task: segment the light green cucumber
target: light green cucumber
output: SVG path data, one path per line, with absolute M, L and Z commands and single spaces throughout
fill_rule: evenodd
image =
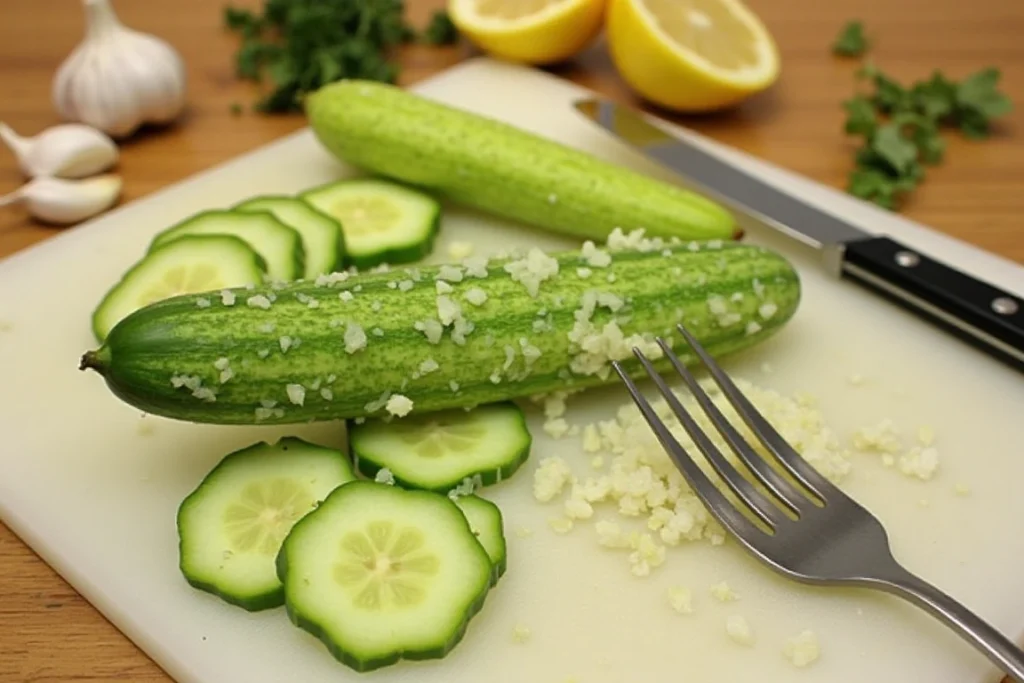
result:
M 348 439 L 354 465 L 364 476 L 373 477 L 382 467 L 390 471 L 396 483 L 408 487 L 448 493 L 465 480 L 478 480 L 481 485 L 491 485 L 511 476 L 528 458 L 532 440 L 522 409 L 513 402 L 505 401 L 481 406 L 471 411 L 453 410 L 411 415 L 403 419 L 389 421 L 376 419 L 348 425 Z
M 504 574 L 507 568 L 507 545 L 505 537 L 503 517 L 500 510 L 496 504 L 475 494 L 456 496 L 454 500 L 466 516 L 471 529 L 491 559 L 493 569 L 491 582 L 494 586 Z
M 93 332 L 98 341 L 103 341 L 111 328 L 121 319 L 133 311 L 157 301 L 182 294 L 207 292 L 226 288 L 263 283 L 267 264 L 246 242 L 236 236 L 192 234 L 169 242 L 150 251 L 132 266 L 107 292 L 94 311 L 92 318 Z M 198 306 L 205 306 L 221 294 L 215 291 L 211 295 L 197 298 L 194 303 Z M 228 293 L 229 300 L 235 294 Z
M 300 195 L 304 201 L 338 221 L 345 236 L 348 263 L 362 269 L 385 264 L 404 264 L 419 260 L 430 253 L 440 226 L 441 210 L 440 203 L 430 195 L 388 180 L 365 178 L 356 178 L 336 181 L 308 190 Z
M 296 231 L 301 238 L 304 255 L 304 279 L 311 280 L 322 274 L 329 274 L 342 269 L 345 265 L 345 244 L 343 232 L 336 220 L 318 210 L 300 198 L 282 195 L 262 195 L 242 202 L 232 207 L 234 211 L 269 211 L 279 220 Z
M 394 85 L 358 80 L 342 80 L 324 86 L 306 97 L 305 108 L 311 128 L 324 148 L 341 160 L 366 171 L 425 188 L 461 204 L 558 233 L 604 241 L 617 226 L 627 232 L 641 227 L 650 235 L 688 239 L 729 239 L 740 233 L 732 216 L 725 208 L 707 198 L 670 183 L 607 162 L 585 152 L 500 121 L 432 100 Z
M 401 660 L 442 659 L 461 642 L 473 617 L 481 608 L 491 587 L 492 565 L 486 551 L 474 535 L 463 512 L 448 496 L 367 481 L 354 481 L 339 486 L 313 511 L 296 523 L 278 554 L 278 574 L 284 586 L 286 612 L 293 623 L 320 639 L 336 660 L 361 673 L 395 664 Z
M 461 264 L 399 269 L 376 273 L 340 274 L 333 281 L 239 289 L 234 304 L 197 308 L 195 296 L 182 296 L 153 304 L 122 319 L 99 347 L 84 354 L 79 367 L 98 371 L 116 397 L 146 412 L 194 422 L 229 424 L 279 424 L 408 414 L 467 407 L 550 392 L 619 382 L 609 362 L 618 359 L 629 373 L 642 373 L 631 347 L 638 343 L 661 369 L 669 367 L 652 338 L 663 334 L 686 363 L 695 360 L 673 327 L 680 320 L 716 358 L 748 348 L 777 333 L 797 310 L 801 289 L 797 272 L 785 258 L 759 246 L 711 241 L 605 251 L 594 247 L 548 255 L 536 249 L 505 259 L 468 258 Z M 226 357 L 233 374 L 224 382 L 215 363 Z
M 190 585 L 218 596 L 227 602 L 250 611 L 269 609 L 284 604 L 284 591 L 276 572 L 276 558 L 282 543 L 294 524 L 313 509 L 337 487 L 355 479 L 349 460 L 342 451 L 310 443 L 296 437 L 284 437 L 273 443 L 261 442 L 228 454 L 204 478 L 180 505 L 176 518 L 179 536 L 179 568 Z
M 249 211 L 207 210 L 193 215 L 162 231 L 153 239 L 150 249 L 155 249 L 185 235 L 202 234 L 222 234 L 233 235 L 246 241 L 265 261 L 269 279 L 284 282 L 295 280 L 301 277 L 304 271 L 304 254 L 302 241 L 298 232 L 283 223 L 268 211 Z

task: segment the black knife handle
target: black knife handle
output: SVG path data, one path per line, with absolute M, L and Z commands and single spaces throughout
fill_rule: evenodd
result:
M 868 288 L 950 332 L 1024 373 L 1024 299 L 968 275 L 887 237 L 876 237 L 848 243 L 845 248 L 842 265 L 843 276 Z

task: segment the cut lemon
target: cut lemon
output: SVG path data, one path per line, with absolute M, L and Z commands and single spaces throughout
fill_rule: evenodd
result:
M 570 58 L 587 46 L 600 31 L 604 20 L 605 0 L 448 0 L 448 13 L 453 23 L 468 40 L 490 55 L 511 61 L 533 64 L 550 64 Z
M 620 75 L 637 93 L 654 103 L 678 111 L 710 111 L 731 106 L 773 85 L 780 71 L 780 60 L 775 42 L 761 20 L 740 0 L 609 0 L 606 28 L 610 53 Z

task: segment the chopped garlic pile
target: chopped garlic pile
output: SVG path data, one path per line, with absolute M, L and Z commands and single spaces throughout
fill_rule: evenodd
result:
M 554 455 L 542 459 L 534 472 L 533 493 L 539 503 L 559 506 L 559 514 L 548 519 L 550 528 L 558 533 L 568 533 L 585 521 L 592 525 L 595 542 L 603 548 L 624 553 L 626 566 L 634 576 L 648 576 L 664 563 L 670 548 L 704 540 L 715 546 L 724 542 L 726 533 L 707 511 L 670 459 L 633 402 L 622 404 L 613 418 L 586 425 L 571 424 L 566 418 L 567 392 L 532 398 L 544 404 L 545 431 L 558 439 L 577 430 L 588 467 Z M 939 459 L 933 428 L 924 426 L 917 428 L 913 444 L 908 442 L 890 419 L 857 430 L 846 445 L 826 423 L 812 398 L 804 395 L 787 396 L 734 377 L 736 385 L 800 454 L 828 480 L 839 485 L 851 471 L 854 453 L 881 454 L 883 464 L 910 478 L 930 481 L 937 471 Z M 731 495 L 662 399 L 651 404 L 675 437 L 726 494 Z M 806 630 L 785 641 L 784 656 L 796 667 L 805 667 L 817 660 L 821 651 L 814 631 Z M 676 395 L 721 452 L 735 464 L 737 459 L 687 391 Z M 749 443 L 760 445 L 712 380 L 700 381 L 719 409 Z M 727 617 L 726 634 L 739 645 L 753 645 L 755 638 L 749 623 L 741 615 Z M 693 613 L 692 592 L 687 588 L 673 585 L 666 594 L 670 608 L 681 614 Z M 711 596 L 718 602 L 731 603 L 741 597 L 723 580 L 709 587 Z M 959 496 L 969 495 L 969 489 L 960 482 L 953 489 Z
M 575 471 L 562 456 L 544 458 L 534 473 L 534 497 L 540 503 L 560 502 L 561 514 L 550 521 L 552 528 L 564 534 L 584 520 L 593 524 L 596 542 L 603 547 L 626 551 L 627 564 L 634 575 L 645 576 L 664 562 L 665 548 L 705 540 L 716 546 L 724 542 L 726 534 L 689 487 L 634 404 L 622 404 L 614 418 L 583 426 L 571 425 L 565 418 L 567 393 L 554 393 L 544 398 L 547 433 L 558 439 L 577 429 L 584 453 L 594 454 L 590 470 Z M 811 398 L 802 395 L 790 397 L 737 378 L 735 384 L 820 474 L 838 485 L 852 469 L 852 451 L 881 452 L 887 465 L 895 465 L 902 474 L 922 480 L 931 479 L 939 465 L 933 430 L 924 426 L 917 431 L 918 445 L 906 447 L 891 420 L 859 430 L 853 437 L 852 448 L 846 447 L 827 424 Z M 651 404 L 677 439 L 723 491 L 727 491 L 663 399 Z M 679 398 L 724 455 L 736 464 L 735 456 L 687 391 L 678 393 Z M 758 442 L 711 379 L 700 382 L 722 412 L 751 444 Z M 723 601 L 734 598 L 726 584 L 713 587 L 712 594 Z
M 666 548 L 703 540 L 718 546 L 726 540 L 724 531 L 710 515 L 670 459 L 633 403 L 623 404 L 614 418 L 583 427 L 580 437 L 584 451 L 603 457 L 600 472 L 577 475 L 563 457 L 551 456 L 543 459 L 534 473 L 534 497 L 543 504 L 559 499 L 562 514 L 552 521 L 552 526 L 564 534 L 580 521 L 592 522 L 597 542 L 604 547 L 625 551 L 627 565 L 635 576 L 646 576 L 665 561 Z M 780 431 L 824 476 L 837 483 L 850 471 L 849 455 L 815 408 L 802 401 L 738 380 L 740 388 Z M 652 404 L 675 436 L 713 478 L 717 479 L 663 399 Z M 688 395 L 679 396 L 723 453 L 735 461 L 733 454 Z M 752 442 L 756 441 L 714 384 L 707 382 L 703 384 L 723 412 Z M 563 420 L 565 396 L 549 397 L 548 420 Z

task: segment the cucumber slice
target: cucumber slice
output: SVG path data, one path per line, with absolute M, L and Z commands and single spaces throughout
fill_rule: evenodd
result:
M 512 475 L 528 458 L 532 440 L 521 408 L 512 402 L 499 402 L 478 406 L 468 411 L 458 409 L 411 415 L 397 420 L 386 421 L 377 419 L 349 425 L 349 445 L 357 471 L 372 478 L 380 468 L 388 468 L 400 486 L 447 493 L 468 478 L 483 486 L 492 485 Z
M 456 504 L 460 507 L 467 518 L 471 529 L 489 556 L 493 567 L 491 583 L 496 584 L 507 568 L 506 542 L 502 515 L 497 505 L 474 494 L 454 497 Z
M 92 320 L 93 333 L 101 343 L 115 324 L 132 312 L 154 302 L 175 296 L 261 283 L 265 275 L 265 262 L 246 242 L 237 237 L 225 235 L 189 235 L 152 250 L 132 266 L 105 295 L 93 313 Z
M 225 601 L 252 612 L 284 605 L 284 591 L 276 571 L 276 558 L 284 539 L 295 523 L 307 514 L 335 488 L 356 478 L 343 451 L 312 444 L 296 437 L 285 437 L 273 444 L 262 442 L 228 454 L 181 503 L 177 516 L 179 539 L 179 568 L 190 585 L 218 596 Z
M 301 239 L 297 231 L 284 224 L 268 211 L 253 211 L 207 210 L 194 215 L 164 230 L 155 237 L 151 245 L 151 249 L 165 244 L 184 235 L 195 234 L 223 234 L 234 235 L 246 241 L 262 256 L 267 266 L 267 273 L 271 279 L 285 282 L 298 279 L 304 271 L 304 255 Z
M 443 658 L 461 641 L 472 617 L 479 611 L 490 588 L 491 562 L 459 508 L 447 496 L 423 491 L 411 491 L 387 484 L 358 480 L 340 486 L 312 512 L 297 523 L 285 540 L 278 557 L 278 572 L 284 584 L 286 610 L 292 622 L 320 639 L 336 659 L 361 673 L 396 663 L 402 659 L 418 660 Z
M 344 234 L 348 262 L 358 268 L 367 268 L 384 263 L 393 264 L 413 262 L 427 256 L 431 251 L 439 228 L 441 211 L 440 203 L 429 195 L 398 183 L 377 179 L 346 179 L 311 189 L 299 195 L 305 200 L 321 211 L 338 220 Z
M 298 232 L 302 240 L 305 260 L 304 279 L 312 281 L 320 274 L 329 274 L 343 269 L 345 256 L 344 237 L 339 223 L 300 198 L 280 195 L 265 195 L 250 199 L 234 206 L 234 211 L 269 211 L 279 220 Z

